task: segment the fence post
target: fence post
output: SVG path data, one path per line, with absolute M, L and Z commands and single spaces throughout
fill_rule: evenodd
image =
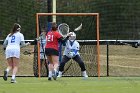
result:
M 107 76 L 109 76 L 109 41 L 107 41 Z

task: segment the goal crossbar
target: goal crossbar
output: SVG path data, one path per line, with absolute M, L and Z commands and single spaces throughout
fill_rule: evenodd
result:
M 61 15 L 66 16 L 99 16 L 99 13 L 36 13 L 36 15 L 41 16 L 54 15 L 60 16 L 58 15 L 63 16 Z

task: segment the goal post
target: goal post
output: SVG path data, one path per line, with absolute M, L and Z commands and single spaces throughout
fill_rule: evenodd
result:
M 96 17 L 96 23 L 95 21 L 96 25 L 96 28 L 95 26 L 96 30 L 96 40 L 97 40 L 96 45 L 97 47 L 96 48 L 97 56 L 96 54 L 97 64 L 97 74 L 99 78 L 100 76 L 100 51 L 99 38 L 100 40 L 99 33 L 99 13 L 36 13 L 36 29 L 37 37 L 39 37 L 39 17 L 44 16 L 56 16 L 67 17 L 67 16 L 71 17 L 75 17 L 76 16 L 77 17 L 78 16 L 82 17 L 80 16 L 86 16 L 86 17 L 90 16 L 93 17 L 91 16 Z M 40 78 L 40 47 L 39 43 L 37 44 L 38 48 L 37 46 L 38 54 L 38 60 L 37 58 L 38 62 L 38 74 Z M 63 19 L 62 17 L 62 21 L 66 21 L 67 20 L 63 20 L 64 18 Z

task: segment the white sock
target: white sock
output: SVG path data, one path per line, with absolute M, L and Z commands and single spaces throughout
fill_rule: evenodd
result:
M 58 75 L 62 75 L 62 72 L 60 70 Z
M 47 77 L 52 77 L 52 71 L 49 71 L 49 76 Z
M 15 75 L 12 75 L 12 79 L 15 79 Z
M 9 69 L 7 67 L 6 71 L 9 72 Z

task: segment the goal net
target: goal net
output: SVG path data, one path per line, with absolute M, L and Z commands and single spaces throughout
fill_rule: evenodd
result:
M 38 37 L 39 37 L 41 29 L 44 28 L 48 31 L 49 31 L 50 26 L 48 21 L 47 23 L 47 18 L 48 20 L 49 16 L 56 16 L 56 22 L 58 25 L 62 23 L 66 23 L 69 25 L 70 29 L 70 31 L 74 31 L 72 29 L 76 28 L 76 27 L 82 23 L 83 25 L 81 30 L 77 32 L 76 33 L 78 42 L 79 42 L 81 46 L 80 47 L 80 54 L 85 64 L 87 71 L 88 75 L 91 76 L 100 76 L 99 52 L 100 51 L 99 46 L 99 14 L 97 13 L 37 13 L 36 16 L 36 26 L 37 32 L 36 30 L 37 36 Z M 45 71 L 41 68 L 40 67 L 41 62 L 40 61 L 40 47 L 39 43 L 35 46 L 34 61 L 34 68 L 33 66 L 35 76 L 47 76 L 46 71 Z M 66 64 L 64 70 L 64 76 L 81 76 L 81 73 L 80 68 L 77 63 L 72 60 L 71 60 L 67 63 Z M 94 42 L 94 43 L 92 42 L 93 40 Z M 44 69 L 46 68 L 44 67 L 43 67 Z M 44 71 L 44 73 L 41 72 Z M 63 48 L 61 49 L 63 50 Z M 63 53 L 63 51 L 61 52 Z M 61 55 L 63 55 L 62 53 Z

